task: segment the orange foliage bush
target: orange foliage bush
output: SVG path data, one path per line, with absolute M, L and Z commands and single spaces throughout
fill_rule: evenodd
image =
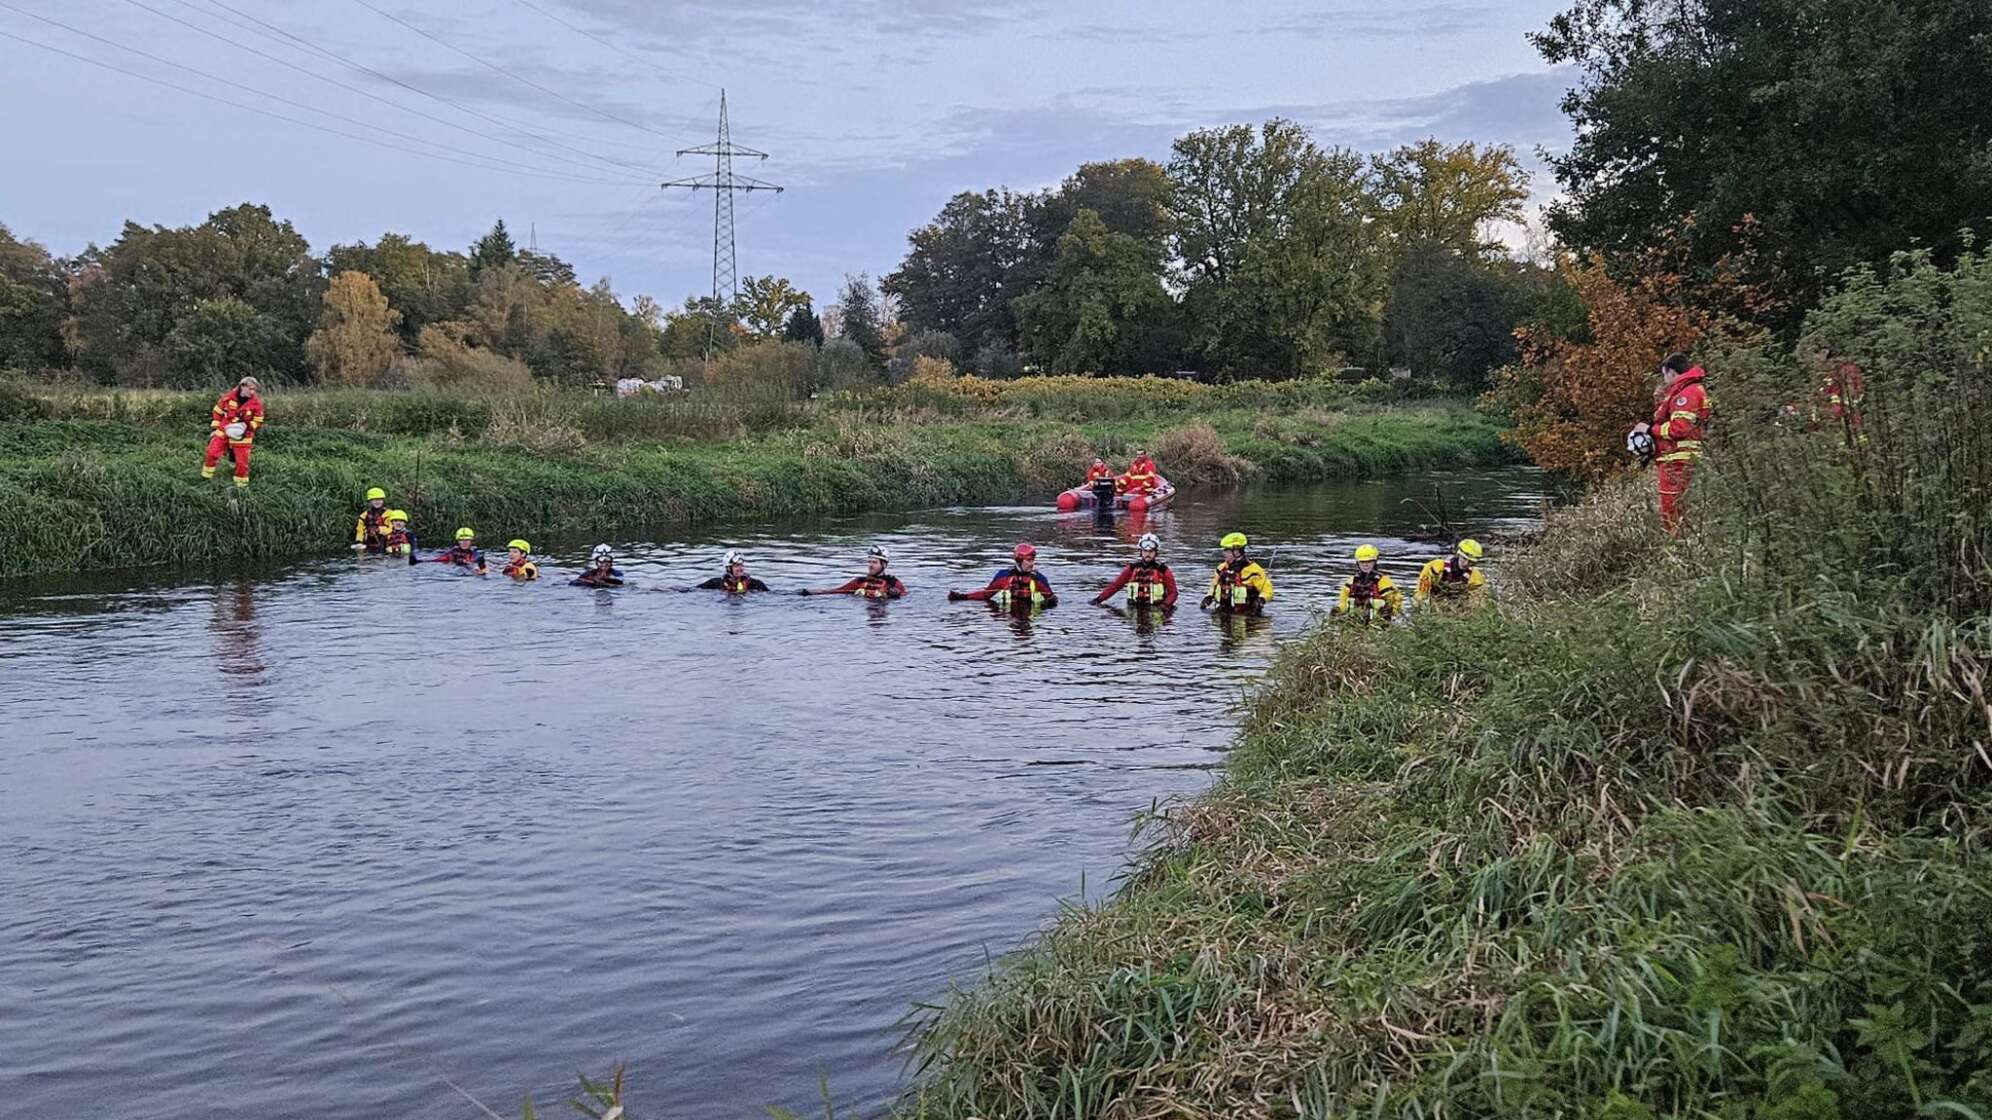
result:
M 1506 436 L 1546 469 L 1588 478 L 1601 477 L 1626 464 L 1625 430 L 1651 414 L 1661 360 L 1672 351 L 1690 351 L 1704 334 L 1703 316 L 1674 302 L 1678 281 L 1670 275 L 1651 276 L 1633 286 L 1615 282 L 1598 265 L 1566 265 L 1564 273 L 1586 307 L 1590 339 L 1582 342 L 1542 335 L 1526 327 L 1517 331 L 1522 362 L 1499 372 L 1489 403 L 1510 413 L 1516 425 Z

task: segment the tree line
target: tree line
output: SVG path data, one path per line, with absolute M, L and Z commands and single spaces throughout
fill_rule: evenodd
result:
M 114 242 L 62 259 L 0 226 L 0 371 L 67 371 L 103 384 L 170 387 L 212 386 L 250 374 L 292 383 L 391 386 L 414 383 L 506 388 L 543 382 L 573 386 L 629 377 L 651 378 L 706 351 L 710 299 L 669 311 L 644 294 L 623 303 L 605 279 L 584 287 L 569 262 L 517 245 L 501 220 L 465 250 L 438 249 L 395 232 L 314 254 L 303 236 L 264 206 L 246 203 L 213 213 L 199 225 L 172 229 L 127 223 Z M 749 277 L 727 324 L 742 336 L 822 338 L 809 298 L 783 279 Z

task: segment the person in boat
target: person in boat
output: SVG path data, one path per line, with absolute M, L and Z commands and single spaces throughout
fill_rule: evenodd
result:
M 599 544 L 591 551 L 590 566 L 569 583 L 574 586 L 605 588 L 624 586 L 623 574 L 615 568 L 612 549 L 606 544 Z
M 725 573 L 698 584 L 696 589 L 709 590 L 721 590 L 729 594 L 742 594 L 759 591 L 770 591 L 768 585 L 748 574 L 745 558 L 738 550 L 728 551 L 724 559 Z
M 815 589 L 804 588 L 797 593 L 802 596 L 819 595 L 852 595 L 868 599 L 897 599 L 906 596 L 907 589 L 897 576 L 888 573 L 889 556 L 887 550 L 875 543 L 867 551 L 867 574 L 852 579 L 838 587 Z
M 1355 550 L 1356 571 L 1342 586 L 1334 613 L 1350 621 L 1366 625 L 1376 622 L 1387 624 L 1403 610 L 1403 596 L 1390 577 L 1379 569 L 1380 552 L 1375 546 L 1366 544 Z
M 433 561 L 463 568 L 481 576 L 487 574 L 488 569 L 483 552 L 476 546 L 476 536 L 474 530 L 468 527 L 461 527 L 456 531 L 454 545 L 432 557 Z
M 1144 533 L 1138 540 L 1138 559 L 1123 568 L 1116 579 L 1090 601 L 1095 605 L 1103 605 L 1125 586 L 1129 604 L 1137 608 L 1158 607 L 1165 609 L 1174 607 L 1178 597 L 1178 588 L 1172 571 L 1159 558 L 1160 540 L 1154 533 Z
M 522 539 L 513 539 L 508 544 L 508 555 L 506 564 L 501 570 L 502 574 L 518 581 L 530 581 L 539 579 L 539 569 L 532 559 L 529 541 Z
M 1096 457 L 1092 462 L 1085 479 L 1085 485 L 1089 487 L 1099 482 L 1113 480 L 1116 476 L 1112 467 L 1102 457 Z
M 1215 606 L 1223 614 L 1259 615 L 1274 596 L 1273 584 L 1263 567 L 1247 555 L 1248 539 L 1244 533 L 1232 532 L 1222 538 L 1220 544 L 1224 558 L 1214 573 L 1209 590 L 1199 606 L 1204 610 Z
M 1118 489 L 1125 494 L 1147 494 L 1156 488 L 1158 476 L 1154 460 L 1143 450 L 1135 449 L 1128 470 L 1119 478 Z
M 1057 598 L 1047 579 L 1036 567 L 1036 549 L 1029 541 L 1015 546 L 1012 565 L 998 571 L 986 587 L 972 592 L 948 591 L 948 601 L 980 601 L 1011 609 L 1056 606 Z
M 382 551 L 388 555 L 407 556 L 413 561 L 418 546 L 416 538 L 408 526 L 409 516 L 405 511 L 397 509 L 386 511 L 387 532 L 384 541 Z
M 1483 548 L 1475 539 L 1462 539 L 1450 557 L 1437 558 L 1427 563 L 1421 571 L 1413 601 L 1420 605 L 1431 603 L 1473 608 L 1483 604 L 1486 596 L 1486 580 L 1476 566 L 1484 554 Z
M 372 487 L 365 492 L 365 503 L 356 523 L 353 548 L 377 555 L 385 553 L 389 529 L 386 505 L 386 493 L 382 488 Z

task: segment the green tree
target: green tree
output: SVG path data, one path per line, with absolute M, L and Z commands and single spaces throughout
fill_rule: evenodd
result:
M 720 309 L 710 296 L 687 297 L 681 309 L 666 314 L 659 347 L 664 357 L 671 359 L 694 359 L 705 356 L 710 339 L 715 353 L 724 353 L 734 348 L 744 333 L 729 309 Z
M 351 271 L 362 272 L 372 277 L 391 306 L 401 314 L 399 333 L 405 348 L 412 351 L 425 325 L 464 318 L 472 298 L 470 260 L 462 253 L 439 251 L 401 234 L 384 234 L 371 246 L 364 242 L 333 246 L 327 253 L 327 274 Z
M 1290 376 L 1375 350 L 1379 341 L 1377 314 L 1388 278 L 1365 184 L 1364 159 L 1345 150 L 1322 150 L 1298 124 L 1276 118 L 1257 130 L 1245 124 L 1197 131 L 1176 140 L 1169 169 L 1176 254 L 1180 262 L 1190 347 L 1206 367 L 1236 376 Z
M 393 359 L 402 352 L 395 330 L 401 319 L 370 276 L 360 271 L 346 271 L 334 275 L 323 296 L 324 307 L 318 326 L 307 341 L 306 351 L 323 384 L 370 385 L 385 373 Z
M 1513 332 L 1522 315 L 1524 294 L 1504 269 L 1484 265 L 1450 245 L 1421 240 L 1406 248 L 1398 267 L 1383 321 L 1386 358 L 1409 368 L 1418 377 L 1456 391 L 1481 392 L 1488 387 L 1492 372 L 1518 358 Z
M 1175 302 L 1161 284 L 1157 243 L 1129 234 L 1112 232 L 1098 213 L 1082 207 L 1059 240 L 1059 254 L 1047 283 L 1015 301 L 1025 358 L 1059 373 L 1132 373 L 1164 371 L 1175 368 L 1180 339 Z
M 766 341 L 780 339 L 790 317 L 796 312 L 812 305 L 808 294 L 797 289 L 786 278 L 748 276 L 741 281 L 741 290 L 734 304 L 734 315 L 755 339 Z
M 518 250 L 501 217 L 494 224 L 491 230 L 474 242 L 469 255 L 469 262 L 472 279 L 477 279 L 487 270 L 505 267 L 516 263 L 519 256 Z
M 264 364 L 280 328 L 247 303 L 230 295 L 198 302 L 189 312 L 179 316 L 164 340 L 168 383 L 182 388 L 229 386 L 246 376 L 267 377 L 272 371 Z
M 61 267 L 42 246 L 34 242 L 16 239 L 4 225 L 0 225 L 0 369 L 16 368 L 35 372 L 64 364 L 64 349 L 61 330 L 67 303 L 67 283 Z
M 1481 146 L 1468 142 L 1448 146 L 1429 138 L 1371 159 L 1371 191 L 1377 202 L 1379 220 L 1400 248 L 1423 242 L 1440 246 L 1462 257 L 1487 259 L 1504 254 L 1501 242 L 1485 238 L 1488 225 L 1499 221 L 1522 222 L 1530 179 L 1510 148 L 1501 145 Z
M 106 249 L 90 248 L 80 257 L 72 302 L 72 335 L 80 366 L 101 380 L 143 384 L 189 376 L 183 351 L 166 344 L 184 317 L 205 304 L 235 300 L 255 312 L 260 327 L 252 333 L 264 348 L 251 363 L 259 374 L 298 379 L 308 376 L 303 343 L 316 321 L 325 280 L 321 264 L 289 222 L 277 222 L 267 207 L 246 204 L 213 213 L 201 226 L 173 229 L 126 224 L 118 240 Z M 201 337 L 222 324 L 211 321 L 191 332 Z
M 867 274 L 847 275 L 833 310 L 839 326 L 838 335 L 858 346 L 873 367 L 883 367 L 886 353 L 886 328 L 884 308 Z
M 1992 205 L 1992 7 L 1981 0 L 1679 0 L 1580 0 L 1531 38 L 1545 60 L 1577 67 L 1580 80 L 1564 101 L 1577 135 L 1567 151 L 1549 160 L 1567 197 L 1550 209 L 1550 226 L 1568 247 L 1622 261 L 1659 245 L 1678 245 L 1691 299 L 1718 278 L 1747 224 L 1756 248 L 1737 279 L 1792 309 L 1776 318 L 1786 327 L 1843 271 L 1921 242 L 1947 261 L 1966 244 L 1960 230 L 1985 227 Z
M 911 331 L 942 330 L 955 336 L 972 351 L 992 339 L 1011 340 L 1016 332 L 1010 302 L 1029 287 L 1023 273 L 1039 253 L 1031 216 L 1032 198 L 1005 190 L 957 193 L 934 220 L 909 235 L 910 252 L 899 268 L 881 279 L 880 290 L 898 300 L 901 319 Z
M 1032 208 L 1031 219 L 1046 272 L 1055 260 L 1061 238 L 1081 210 L 1092 210 L 1108 231 L 1160 245 L 1167 237 L 1172 186 L 1165 168 L 1151 160 L 1136 158 L 1084 164 L 1055 191 L 1043 195 Z
M 782 339 L 793 342 L 806 342 L 820 347 L 826 339 L 821 320 L 805 297 L 805 303 L 793 310 L 784 326 Z

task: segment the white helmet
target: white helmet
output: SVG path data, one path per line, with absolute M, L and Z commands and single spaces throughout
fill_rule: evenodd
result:
M 744 556 L 739 550 L 729 550 L 725 555 L 723 562 L 724 566 L 729 568 L 737 564 L 744 564 L 746 561 Z
M 594 547 L 591 553 L 591 560 L 598 563 L 605 560 L 613 560 L 613 554 L 610 546 L 604 543 Z
M 866 558 L 870 559 L 874 558 L 883 561 L 889 561 L 889 555 L 887 550 L 882 545 L 874 544 L 869 547 Z
M 1159 552 L 1161 545 L 1160 538 L 1155 534 L 1150 532 L 1142 534 L 1137 543 L 1139 550 L 1144 551 L 1153 549 Z
M 1654 450 L 1654 440 L 1648 433 L 1640 431 L 1634 431 L 1628 434 L 1626 444 L 1627 449 L 1630 453 L 1643 456 L 1652 454 Z

